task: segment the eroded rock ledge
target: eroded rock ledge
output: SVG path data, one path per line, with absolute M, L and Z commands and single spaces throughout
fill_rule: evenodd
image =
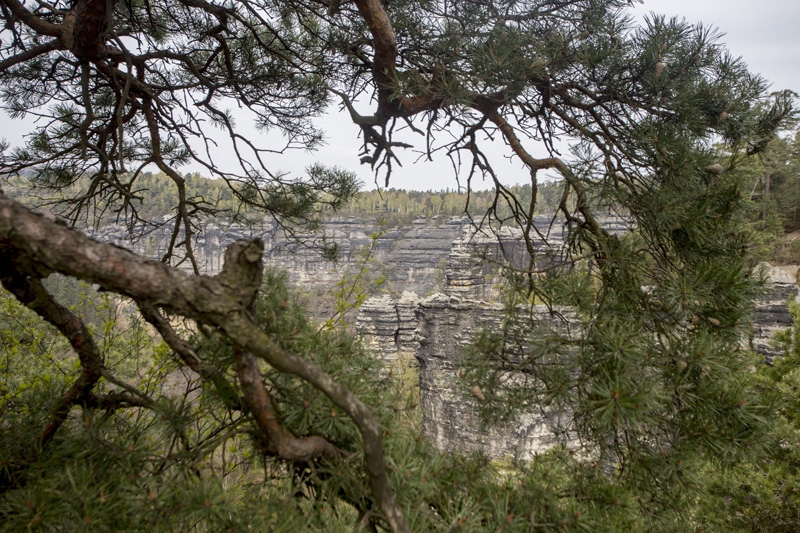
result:
M 765 262 L 762 266 L 770 282 L 770 287 L 765 297 L 758 302 L 753 318 L 753 334 L 750 340 L 750 348 L 757 353 L 764 355 L 767 362 L 771 362 L 772 358 L 780 354 L 778 350 L 772 346 L 770 342 L 775 332 L 792 327 L 792 321 L 787 308 L 787 302 L 791 296 L 797 297 L 800 292 L 797 281 L 798 265 L 782 266 L 772 266 Z
M 569 417 L 562 413 L 542 411 L 524 415 L 516 424 L 484 430 L 475 401 L 459 388 L 458 367 L 463 350 L 483 328 L 501 327 L 504 313 L 503 305 L 464 296 L 464 294 L 490 294 L 493 290 L 489 276 L 480 277 L 459 271 L 460 277 L 451 278 L 450 273 L 454 265 L 467 265 L 474 274 L 479 262 L 465 253 L 463 242 L 455 241 L 454 250 L 457 260 L 449 264 L 447 292 L 420 299 L 414 293 L 405 293 L 398 299 L 385 295 L 369 300 L 362 306 L 356 327 L 366 345 L 389 364 L 412 355 L 419 363 L 420 403 L 423 415 L 422 428 L 425 435 L 440 450 L 467 452 L 481 451 L 492 457 L 526 458 L 537 452 L 545 450 L 564 438 L 569 429 Z M 774 332 L 792 326 L 786 303 L 790 295 L 799 293 L 796 278 L 798 267 L 775 267 L 763 265 L 772 287 L 766 297 L 758 303 L 754 319 L 754 331 L 749 343 L 753 350 L 765 356 L 768 362 L 778 353 L 769 343 Z M 579 320 L 568 310 L 560 309 L 557 319 L 542 306 L 534 311 L 541 323 L 556 328 L 579 328 Z M 470 284 L 450 284 L 450 279 L 471 280 Z
M 424 433 L 441 449 L 468 451 L 482 450 L 491 456 L 522 456 L 551 445 L 564 419 L 553 413 L 530 414 L 515 426 L 483 432 L 473 403 L 455 388 L 459 354 L 481 328 L 501 323 L 503 309 L 499 304 L 489 303 L 497 298 L 496 264 L 526 265 L 530 257 L 518 230 L 507 228 L 496 233 L 484 231 L 476 233 L 462 217 L 447 217 L 435 220 L 419 219 L 409 227 L 392 229 L 376 236 L 372 269 L 379 269 L 387 280 L 386 287 L 401 297 L 379 296 L 366 301 L 361 308 L 356 326 L 368 348 L 388 362 L 419 360 L 421 401 Z M 207 225 L 198 237 L 196 254 L 206 273 L 217 273 L 221 267 L 225 246 L 236 239 L 260 236 L 266 243 L 265 262 L 285 268 L 291 282 L 307 287 L 314 286 L 326 290 L 339 280 L 344 270 L 358 264 L 360 251 L 373 242 L 374 220 L 360 217 L 342 217 L 326 223 L 326 235 L 340 246 L 341 254 L 338 265 L 323 261 L 315 247 L 296 247 L 283 238 L 271 222 L 259 227 Z M 769 361 L 778 353 L 769 343 L 774 332 L 792 326 L 786 305 L 789 295 L 799 293 L 796 281 L 797 267 L 766 267 L 772 291 L 757 305 L 750 347 Z M 169 235 L 155 232 L 131 244 L 123 227 L 108 227 L 98 230 L 94 237 L 126 246 L 147 257 L 159 258 L 168 243 Z M 546 216 L 536 222 L 543 237 L 533 243 L 539 266 L 559 261 L 565 228 Z M 603 225 L 616 234 L 629 230 L 624 219 L 603 218 Z

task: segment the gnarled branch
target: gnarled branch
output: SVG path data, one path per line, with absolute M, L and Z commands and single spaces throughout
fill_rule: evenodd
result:
M 88 397 L 100 377 L 104 366 L 100 352 L 91 334 L 82 320 L 58 302 L 48 293 L 41 280 L 43 272 L 24 255 L 0 243 L 0 252 L 3 256 L 0 266 L 0 279 L 4 287 L 20 301 L 48 322 L 56 327 L 68 341 L 77 354 L 81 364 L 81 372 L 76 380 L 57 402 L 50 420 L 40 432 L 38 444 L 42 447 L 49 443 L 68 416 L 72 406 Z
M 244 350 L 266 361 L 278 371 L 294 374 L 312 384 L 353 419 L 362 435 L 367 471 L 373 493 L 393 531 L 409 531 L 409 526 L 389 484 L 383 452 L 381 428 L 371 411 L 350 391 L 312 362 L 287 352 L 257 327 L 248 304 L 247 280 L 253 277 L 247 272 L 260 264 L 261 258 L 251 252 L 263 246 L 258 238 L 241 245 L 243 253 L 232 259 L 251 264 L 250 268 L 239 266 L 227 269 L 227 274 L 215 278 L 193 275 L 162 263 L 144 259 L 124 248 L 98 242 L 76 231 L 47 219 L 0 194 L 0 247 L 13 249 L 39 268 L 55 271 L 100 285 L 105 289 L 191 319 L 216 328 Z M 244 291 L 231 289 L 237 268 L 244 282 Z

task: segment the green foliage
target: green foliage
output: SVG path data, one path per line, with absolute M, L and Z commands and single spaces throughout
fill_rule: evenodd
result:
M 800 373 L 797 368 L 800 361 L 800 345 L 798 341 L 800 330 L 800 305 L 793 299 L 788 303 L 793 322 L 793 328 L 776 334 L 774 341 L 784 354 L 773 359 L 771 365 L 760 365 L 741 375 L 739 379 L 755 383 L 764 402 L 770 409 L 770 424 L 762 426 L 767 453 L 756 461 L 739 463 L 721 468 L 719 462 L 711 461 L 703 467 L 705 499 L 701 500 L 697 513 L 699 522 L 713 531 L 740 531 L 789 532 L 797 530 L 797 519 L 800 508 L 800 478 L 797 471 L 800 466 L 800 393 Z
M 192 227 L 205 217 L 227 216 L 248 222 L 272 215 L 289 231 L 316 230 L 330 209 L 385 213 L 396 220 L 464 213 L 493 227 L 512 222 L 521 227 L 532 250 L 533 219 L 543 212 L 560 212 L 567 227 L 565 263 L 547 272 L 511 271 L 505 323 L 480 337 L 461 368 L 465 392 L 472 391 L 487 422 L 510 421 L 523 410 L 540 409 L 559 419 L 562 446 L 505 470 L 481 457 L 440 456 L 415 430 L 414 398 L 343 330 L 311 326 L 279 277 L 268 273 L 254 320 L 283 349 L 311 361 L 368 404 L 381 426 L 392 489 L 414 530 L 686 530 L 717 518 L 697 502 L 717 490 L 712 482 L 742 465 L 760 465 L 775 447 L 772 397 L 741 344 L 759 287 L 749 232 L 741 223 L 758 210 L 761 231 L 796 218 L 795 142 L 769 143 L 795 111 L 792 92 L 766 97 L 766 83 L 718 45 L 716 31 L 652 14 L 636 29 L 623 0 L 444 2 L 402 0 L 348 3 L 280 1 L 90 3 L 92 7 L 40 4 L 35 9 L 5 2 L 11 39 L 0 50 L 0 105 L 16 119 L 32 112 L 41 118 L 22 146 L 3 152 L 0 171 L 28 185 L 18 193 L 39 205 L 53 204 L 73 224 L 99 224 L 113 218 L 140 232 L 166 223 L 174 230 L 166 262 L 178 247 L 192 263 Z M 332 530 L 382 527 L 391 503 L 371 492 L 357 425 L 306 380 L 261 364 L 261 377 L 275 405 L 272 420 L 299 437 L 322 437 L 337 447 L 340 457 L 293 463 L 276 457 L 244 408 L 233 364 L 235 340 L 191 323 L 176 328 L 196 353 L 177 356 L 153 339 L 141 321 L 117 313 L 121 302 L 103 297 L 89 318 L 103 358 L 103 378 L 68 403 L 68 420 L 45 447 L 38 436 L 82 370 L 62 341 L 20 308 L 3 301 L 5 364 L 0 424 L 0 519 L 8 529 Z M 349 171 L 312 165 L 299 179 L 270 169 L 266 155 L 294 148 L 314 149 L 322 139 L 312 120 L 327 108 L 330 94 L 340 99 L 363 134 L 363 160 L 388 178 L 405 144 L 394 137 L 397 124 L 423 136 L 425 156 L 449 156 L 460 179 L 482 178 L 495 185 L 492 193 L 357 193 L 358 183 Z M 530 172 L 531 184 L 507 188 L 483 151 L 486 140 L 500 137 Z M 770 478 L 750 492 L 733 498 L 746 520 L 784 514 L 781 506 L 762 504 L 767 494 L 779 494 L 790 512 L 795 500 Z M 265 147 L 242 134 L 225 102 L 235 103 L 259 131 L 278 130 L 284 141 Z M 340 313 L 361 300 L 367 261 L 339 291 Z M 628 216 L 636 230 L 622 237 L 606 232 L 595 215 L 608 210 Z M 12 273 L 34 276 L 42 265 L 27 265 L 29 250 L 9 250 Z M 230 170 L 215 165 L 217 140 L 207 127 L 218 128 L 235 163 Z M 776 187 L 757 204 L 747 203 L 754 173 Z M 202 165 L 217 181 L 181 176 L 176 169 L 191 161 Z M 792 372 L 772 382 L 777 391 L 796 387 Z M 557 171 L 562 181 L 542 184 L 538 171 Z M 368 101 L 378 108 L 363 117 L 351 105 Z M 573 141 L 572 156 L 562 157 L 557 148 L 561 140 Z M 764 154 L 763 168 L 747 169 L 747 157 Z M 526 145 L 538 143 L 548 156 L 537 160 Z M 50 35 L 71 35 L 43 45 L 41 27 Z M 136 302 L 144 308 L 167 306 L 159 299 Z M 787 418 L 786 442 L 797 441 Z M 557 314 L 575 316 L 568 329 Z M 165 175 L 145 174 L 152 163 Z
M 702 497 L 706 462 L 729 466 L 760 459 L 769 446 L 770 404 L 749 376 L 758 359 L 740 347 L 740 339 L 747 335 L 753 299 L 760 291 L 760 281 L 754 273 L 755 260 L 748 254 L 748 235 L 741 225 L 745 180 L 734 172 L 719 172 L 712 166 L 714 159 L 697 136 L 694 113 L 706 114 L 693 88 L 686 95 L 683 122 L 643 122 L 631 141 L 651 170 L 635 175 L 609 172 L 602 178 L 587 178 L 583 185 L 592 190 L 604 189 L 604 197 L 614 205 L 624 205 L 637 230 L 623 237 L 604 234 L 579 223 L 571 228 L 571 254 L 581 258 L 591 250 L 592 268 L 555 279 L 515 275 L 506 306 L 508 312 L 503 326 L 484 333 L 464 361 L 463 386 L 466 392 L 479 386 L 481 414 L 486 421 L 506 421 L 523 409 L 545 409 L 565 414 L 560 428 L 562 440 L 583 456 L 596 458 L 602 470 L 641 501 L 656 530 L 668 530 L 691 516 L 692 500 Z M 579 327 L 541 318 L 546 310 L 529 305 L 534 302 L 577 305 Z M 734 169 L 737 162 L 731 157 L 723 167 Z M 647 31 L 658 32 L 658 20 Z
M 347 314 L 358 309 L 366 300 L 368 296 L 374 293 L 374 288 L 379 288 L 386 283 L 386 278 L 374 272 L 375 263 L 373 255 L 379 243 L 379 239 L 384 235 L 383 229 L 371 233 L 369 246 L 358 252 L 358 256 L 354 262 L 354 266 L 345 270 L 333 289 L 334 303 L 334 314 L 323 323 L 322 327 L 326 329 L 334 329 L 341 326 L 347 328 L 349 324 Z M 383 227 L 383 219 L 380 223 Z
M 47 419 L 49 407 L 40 398 L 57 399 L 76 376 L 75 358 L 58 353 L 59 337 L 12 299 L 3 297 L 3 336 L 20 342 L 8 342 L 4 366 L 0 460 L 4 474 L 21 465 L 8 462 L 20 458 L 35 462 L 26 466 L 25 478 L 5 477 L 0 502 L 0 518 L 10 530 L 35 529 L 168 531 L 210 529 L 295 531 L 307 527 L 336 527 L 342 511 L 348 524 L 355 520 L 346 504 L 334 512 L 332 507 L 292 498 L 298 480 L 309 474 L 302 467 L 263 461 L 258 445 L 248 436 L 247 417 L 226 407 L 226 402 L 212 384 L 201 385 L 195 376 L 182 373 L 172 353 L 129 315 L 118 316 L 107 301 L 97 312 L 106 319 L 99 334 L 106 367 L 142 399 L 149 399 L 147 406 L 122 409 L 83 408 L 76 411 L 47 450 L 35 450 L 37 433 Z M 375 360 L 354 349 L 350 339 L 333 334 L 317 334 L 287 292 L 282 280 L 270 276 L 265 287 L 271 290 L 258 307 L 269 332 L 281 336 L 285 346 L 313 356 L 356 389 L 364 384 L 376 364 Z M 303 435 L 309 428 L 328 434 L 335 442 L 354 443 L 358 440 L 354 425 L 316 390 L 304 389 L 306 395 L 295 395 L 295 379 L 269 372 L 288 425 Z M 214 350 L 211 360 L 230 371 L 229 349 L 199 335 L 197 350 Z M 102 383 L 100 392 L 119 390 L 117 383 Z M 372 395 L 386 394 L 386 387 L 373 383 Z M 355 467 L 353 483 L 366 483 Z M 38 453 L 23 453 L 28 446 Z M 49 366 L 54 377 L 42 371 Z
M 214 530 L 325 531 L 350 529 L 362 520 L 353 506 L 370 500 L 356 426 L 320 392 L 266 366 L 263 373 L 283 422 L 297 435 L 324 435 L 348 454 L 338 461 L 295 464 L 264 456 L 248 415 L 233 409 L 217 386 L 180 372 L 175 356 L 147 332 L 114 322 L 101 337 L 108 364 L 145 398 L 153 398 L 148 406 L 119 409 L 77 408 L 52 444 L 30 457 L 26 477 L 2 488 L 0 516 L 7 530 L 124 530 L 131 531 Z M 604 531 L 641 528 L 644 519 L 634 494 L 605 476 L 596 462 L 578 460 L 572 452 L 558 448 L 527 463 L 502 466 L 479 456 L 443 456 L 420 436 L 416 392 L 379 369 L 380 363 L 340 331 L 321 331 L 308 321 L 282 277 L 268 272 L 257 310 L 265 331 L 284 347 L 313 360 L 360 396 L 374 410 L 385 432 L 385 449 L 400 502 L 407 511 L 414 530 L 443 529 L 529 531 L 569 530 Z M 48 414 L 41 395 L 56 398 L 75 376 L 75 367 L 46 387 L 42 379 L 26 388 L 17 385 L 10 401 L 4 401 L 0 459 L 5 473 L 17 465 L 7 462 L 36 441 L 36 433 Z M 194 334 L 195 349 L 232 381 L 232 351 L 229 344 L 215 334 Z M 29 328 L 43 330 L 42 323 L 8 297 L 4 299 L 4 329 L 26 318 Z M 4 384 L 33 370 L 28 354 L 9 358 Z M 115 391 L 115 384 L 103 383 L 101 390 Z M 37 335 L 57 338 L 45 329 Z M 113 321 L 109 308 L 104 316 Z
M 774 262 L 792 264 L 800 261 L 800 250 L 792 247 L 791 242 L 784 239 L 786 233 L 796 231 L 800 226 L 798 215 L 798 200 L 800 193 L 800 155 L 798 132 L 794 129 L 785 136 L 777 137 L 767 144 L 757 158 L 753 158 L 743 162 L 733 170 L 743 181 L 743 193 L 749 192 L 745 206 L 743 223 L 751 230 L 752 251 L 755 256 L 761 259 Z M 726 158 L 726 150 L 722 149 L 721 154 Z
M 341 213 L 349 214 L 374 213 L 382 216 L 388 227 L 409 225 L 417 216 L 437 217 L 470 215 L 474 218 L 481 218 L 497 200 L 495 192 L 490 190 L 484 191 L 452 191 L 448 189 L 443 191 L 408 191 L 391 188 L 382 190 L 363 191 L 342 206 Z M 554 213 L 564 192 L 564 183 L 560 181 L 549 181 L 538 185 L 535 214 Z M 509 191 L 524 205 L 531 201 L 531 185 L 525 184 L 510 186 Z M 498 217 L 502 219 L 511 219 L 512 212 L 508 204 L 502 203 L 498 206 Z

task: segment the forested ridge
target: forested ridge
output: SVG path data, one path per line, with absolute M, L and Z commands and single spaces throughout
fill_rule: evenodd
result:
M 782 264 L 800 263 L 800 242 L 793 234 L 800 226 L 800 135 L 790 128 L 771 141 L 762 154 L 737 170 L 743 180 L 742 193 L 747 199 L 742 223 L 752 230 L 753 246 L 752 252 L 760 258 Z M 479 220 L 494 203 L 497 193 L 491 190 L 463 191 L 454 190 L 426 191 L 378 188 L 360 191 L 335 210 L 327 208 L 321 212 L 323 217 L 367 215 L 374 219 L 377 227 L 392 228 L 410 224 L 416 217 L 467 216 Z M 198 173 L 186 173 L 183 178 L 191 184 L 197 199 L 214 207 L 215 218 L 229 222 L 249 222 L 248 214 L 258 214 L 235 196 L 223 180 L 207 178 Z M 177 194 L 168 176 L 162 173 L 144 172 L 137 179 L 138 195 L 137 210 L 144 219 L 169 219 L 174 217 Z M 56 216 L 63 211 L 54 200 L 68 194 L 84 194 L 90 183 L 88 179 L 77 179 L 70 188 L 54 190 L 46 187 L 31 188 L 29 180 L 16 176 L 8 179 L 4 187 L 6 194 L 28 205 L 46 205 Z M 551 214 L 557 211 L 563 192 L 563 182 L 549 181 L 538 185 L 534 214 Z M 99 226 L 125 221 L 114 212 L 100 211 L 86 217 L 80 224 Z M 621 204 L 612 205 L 596 199 L 591 200 L 598 212 L 625 216 L 626 211 Z M 522 204 L 530 201 L 532 188 L 528 185 L 516 185 L 508 188 Z M 511 210 L 501 204 L 498 217 L 501 223 L 514 223 Z M 717 148 L 719 160 L 724 160 L 725 151 L 723 146 Z
M 767 290 L 758 262 L 773 255 L 778 239 L 798 225 L 797 178 L 796 93 L 767 91 L 769 83 L 724 49 L 714 28 L 652 14 L 635 23 L 626 0 L 491 0 L 478 2 L 281 0 L 56 1 L 0 0 L 0 106 L 12 120 L 36 117 L 22 144 L 0 146 L 0 255 L 2 359 L 0 363 L 0 523 L 9 530 L 208 531 L 797 531 L 800 430 L 797 419 L 797 327 L 775 340 L 786 355 L 769 368 L 741 342 L 749 333 L 755 300 Z M 208 220 L 272 221 L 302 243 L 329 216 L 373 214 L 397 225 L 417 217 L 458 216 L 465 212 L 488 233 L 512 225 L 528 255 L 505 269 L 501 322 L 479 334 L 453 370 L 464 399 L 489 426 L 535 412 L 565 421 L 552 449 L 521 459 L 440 453 L 420 431 L 418 400 L 409 368 L 385 368 L 338 323 L 311 324 L 281 275 L 263 267 L 264 244 L 258 237 L 229 244 L 221 272 L 204 276 L 196 257 L 197 235 Z M 297 178 L 275 171 L 269 159 L 295 149 L 314 150 L 324 138 L 315 121 L 336 105 L 349 112 L 354 151 L 385 187 L 363 193 L 353 171 L 315 163 Z M 419 193 L 398 190 L 393 169 L 420 155 L 450 161 L 458 183 L 488 182 L 493 190 Z M 134 236 L 160 227 L 170 236 L 161 257 L 150 258 L 87 237 L 82 228 L 117 223 Z M 540 215 L 559 218 L 565 234 L 563 260 L 553 269 L 538 252 Z M 525 186 L 507 184 L 487 152 L 497 144 L 528 173 Z M 624 215 L 635 229 L 623 235 L 609 230 L 603 217 L 609 210 Z M 580 324 L 565 329 L 565 308 Z M 248 134 L 244 122 L 274 136 Z M 52 283 L 54 273 L 67 277 L 69 285 Z M 91 284 L 100 294 L 84 293 L 80 283 Z
M 462 192 L 448 190 L 434 191 L 410 191 L 391 188 L 385 189 L 362 190 L 336 210 L 328 210 L 327 215 L 383 214 L 392 215 L 399 221 L 409 222 L 415 216 L 459 216 L 465 214 L 465 208 L 477 216 L 486 212 L 495 197 L 495 192 L 485 190 Z M 171 185 L 170 177 L 162 173 L 145 172 L 136 179 L 140 197 L 137 209 L 147 219 L 169 216 L 177 200 L 177 193 Z M 191 185 L 197 199 L 214 206 L 219 212 L 220 217 L 233 219 L 249 210 L 232 193 L 224 181 L 204 177 L 198 173 L 189 173 L 183 177 Z M 6 193 L 29 205 L 54 200 L 53 191 L 48 189 L 30 190 L 27 180 L 18 177 L 9 181 L 5 187 Z M 552 213 L 558 204 L 564 186 L 554 182 L 542 184 L 538 190 L 537 214 Z M 509 187 L 514 194 L 523 200 L 529 201 L 531 193 L 529 184 Z M 57 195 L 85 190 L 89 184 L 88 180 L 76 180 L 72 190 L 56 191 Z M 104 218 L 92 218 L 92 223 L 113 222 L 115 213 L 107 213 Z

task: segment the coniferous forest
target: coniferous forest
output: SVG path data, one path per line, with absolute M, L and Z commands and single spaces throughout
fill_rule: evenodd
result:
M 773 338 L 782 355 L 767 363 L 747 346 L 755 302 L 769 290 L 760 262 L 800 263 L 800 161 L 795 92 L 777 91 L 724 48 L 714 29 L 653 14 L 636 23 L 625 0 L 496 0 L 457 2 L 407 0 L 69 1 L 0 0 L 0 105 L 12 123 L 29 128 L 21 145 L 0 145 L 0 522 L 7 531 L 798 531 L 800 518 L 800 303 L 786 302 L 796 325 Z M 273 222 L 300 246 L 333 216 L 377 216 L 387 228 L 405 226 L 416 219 L 466 215 L 475 226 L 518 234 L 528 255 L 503 269 L 502 320 L 478 334 L 453 370 L 465 403 L 474 405 L 486 429 L 536 413 L 561 421 L 551 447 L 524 458 L 441 452 L 424 434 L 413 367 L 386 367 L 342 322 L 314 323 L 279 269 L 265 268 L 260 238 L 228 242 L 223 268 L 213 275 L 200 270 L 196 241 L 207 221 Z M 316 120 L 338 107 L 350 113 L 353 150 L 385 187 L 367 192 L 351 170 L 316 163 L 296 178 L 271 168 L 272 156 L 319 148 L 324 136 Z M 399 165 L 411 165 L 419 155 L 449 161 L 460 189 L 403 191 L 394 180 Z M 88 229 L 121 224 L 134 236 L 166 229 L 170 242 L 159 258 L 88 238 Z M 563 264 L 551 269 L 538 252 L 540 215 L 558 217 L 565 229 Z M 508 185 L 489 154 L 497 140 L 527 174 L 525 185 Z M 629 220 L 631 230 L 621 235 L 605 226 L 608 213 Z M 491 190 L 470 189 L 479 177 Z M 336 260 L 334 246 L 321 252 Z

